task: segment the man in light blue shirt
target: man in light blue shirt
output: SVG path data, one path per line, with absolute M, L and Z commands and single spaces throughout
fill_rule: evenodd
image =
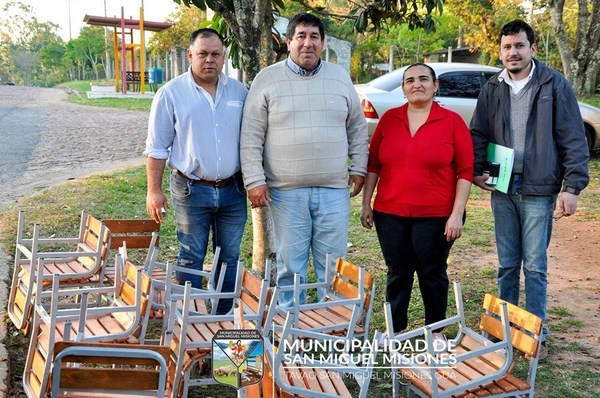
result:
M 162 221 L 164 211 L 168 210 L 168 202 L 161 186 L 162 178 L 166 164 L 171 170 L 170 187 L 180 248 L 177 262 L 179 266 L 201 270 L 205 259 L 209 234 L 212 230 L 212 245 L 221 247 L 219 267 L 226 262 L 227 268 L 222 291 L 233 291 L 241 241 L 247 216 L 246 195 L 240 171 L 239 147 L 242 112 L 247 90 L 241 82 L 229 78 L 221 72 L 226 59 L 222 36 L 212 29 L 199 29 L 191 34 L 190 46 L 187 53 L 191 65 L 188 71 L 165 84 L 156 94 L 151 107 L 145 153 L 148 185 L 147 200 L 147 212 L 157 223 Z M 194 287 L 201 287 L 202 278 L 178 271 L 177 278 L 182 284 L 189 280 Z M 219 314 L 229 312 L 233 300 L 220 300 L 217 310 Z

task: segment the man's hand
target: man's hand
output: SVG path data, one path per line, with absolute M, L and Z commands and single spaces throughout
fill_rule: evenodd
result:
M 365 182 L 365 177 L 357 175 L 350 175 L 348 181 L 348 188 L 352 190 L 352 185 L 354 185 L 354 190 L 350 193 L 350 197 L 353 197 L 360 193 Z
M 570 216 L 576 213 L 577 205 L 577 195 L 570 193 L 566 192 L 562 192 L 559 196 L 556 207 L 556 211 L 564 216 Z
M 251 189 L 248 193 L 249 199 L 251 203 L 251 207 L 254 208 L 264 207 L 268 205 L 271 200 L 268 188 L 266 184 L 264 184 Z
M 163 211 L 168 211 L 168 203 L 167 199 L 162 190 L 152 191 L 153 192 L 148 191 L 147 195 L 146 202 L 147 211 L 150 217 L 156 222 L 161 223 L 163 219 Z
M 495 191 L 495 189 L 485 183 L 488 179 L 489 178 L 489 174 L 485 173 L 483 175 L 479 176 L 475 176 L 473 180 L 473 184 L 483 189 L 491 192 Z

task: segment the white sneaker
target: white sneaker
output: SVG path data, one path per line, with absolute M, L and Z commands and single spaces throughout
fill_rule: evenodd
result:
M 448 344 L 446 336 L 442 333 L 433 333 L 433 339 L 432 343 L 434 352 L 435 353 L 447 352 Z

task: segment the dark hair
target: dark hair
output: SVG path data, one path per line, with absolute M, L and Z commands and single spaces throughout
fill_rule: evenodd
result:
M 498 40 L 498 43 L 500 43 L 503 36 L 515 35 L 522 31 L 526 33 L 527 38 L 530 44 L 531 45 L 535 43 L 535 35 L 533 30 L 531 26 L 522 20 L 514 20 L 502 26 Z
M 197 37 L 205 38 L 209 37 L 216 36 L 220 39 L 221 42 L 224 46 L 224 38 L 215 30 L 211 28 L 200 28 L 202 29 L 198 29 L 191 33 L 190 38 L 190 46 L 193 46 L 194 42 L 196 41 Z
M 292 18 L 289 23 L 287 27 L 286 38 L 291 40 L 293 38 L 297 25 L 303 25 L 314 26 L 318 27 L 321 38 L 321 40 L 325 40 L 324 25 L 321 19 L 314 15 L 309 13 L 299 13 Z
M 437 79 L 436 74 L 433 68 L 430 66 L 424 63 L 420 62 L 416 62 L 408 66 L 403 73 L 402 82 L 403 85 L 404 83 L 404 74 L 410 69 L 415 67 L 422 66 L 426 68 L 430 71 L 430 74 L 433 79 L 434 83 Z

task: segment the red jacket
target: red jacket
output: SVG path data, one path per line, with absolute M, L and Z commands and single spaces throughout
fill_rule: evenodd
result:
M 474 171 L 474 156 L 471 136 L 468 128 L 460 116 L 434 102 L 427 120 L 411 138 L 407 114 L 408 104 L 391 109 L 383 114 L 371 139 L 368 171 L 380 175 L 373 209 L 381 212 L 407 217 L 445 217 L 451 214 L 455 198 L 456 185 L 458 178 L 472 182 Z

